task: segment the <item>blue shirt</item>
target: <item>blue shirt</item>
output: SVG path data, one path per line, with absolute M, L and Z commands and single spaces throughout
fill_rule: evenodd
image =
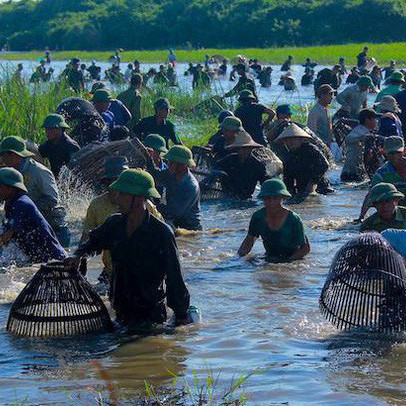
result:
M 14 234 L 13 238 L 20 248 L 30 259 L 34 263 L 46 262 L 52 259 L 60 260 L 66 258 L 66 252 L 60 244 L 52 228 L 39 211 L 31 199 L 25 194 L 18 192 L 12 201 L 6 203 L 5 208 L 5 221 L 4 225 L 6 231 L 14 230 Z
M 114 124 L 119 126 L 124 125 L 126 125 L 132 118 L 132 116 L 130 112 L 124 104 L 120 100 L 116 99 L 115 99 L 110 102 L 110 104 L 109 111 L 113 113 L 114 115 L 115 121 L 114 119 Z
M 115 123 L 115 117 L 113 113 L 109 110 L 105 111 L 106 112 L 101 113 L 101 115 L 106 125 L 111 129 L 114 127 Z

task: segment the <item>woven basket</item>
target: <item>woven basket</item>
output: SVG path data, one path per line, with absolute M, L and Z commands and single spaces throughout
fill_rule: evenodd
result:
M 6 329 L 15 335 L 31 337 L 51 337 L 66 336 L 111 331 L 113 327 L 107 310 L 101 299 L 81 273 L 75 268 L 65 266 L 62 262 L 52 262 L 42 266 L 16 299 L 11 309 Z
M 357 327 L 365 327 L 371 330 L 381 332 L 394 332 L 406 330 L 406 268 L 402 257 L 377 233 L 369 233 L 358 236 L 343 246 L 336 255 L 333 261 L 319 301 L 321 311 L 325 317 L 340 329 L 351 329 Z

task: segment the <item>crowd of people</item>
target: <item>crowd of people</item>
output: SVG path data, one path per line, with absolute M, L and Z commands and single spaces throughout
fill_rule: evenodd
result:
M 231 73 L 239 75 L 238 83 L 224 97 L 238 96 L 238 105 L 235 111 L 225 110 L 218 115 L 219 129 L 204 147 L 192 151 L 184 145 L 175 126 L 169 118 L 172 108 L 170 101 L 164 97 L 155 101 L 153 116 L 141 116 L 142 93 L 145 80 L 138 63 L 129 75 L 129 87 L 114 98 L 107 84 L 94 74 L 90 101 L 83 100 L 83 104 L 94 110 L 93 120 L 98 123 L 89 130 L 89 123 L 71 128 L 67 117 L 52 111 L 42 123 L 48 140 L 36 149 L 25 140 L 12 136 L 4 138 L 0 145 L 0 155 L 4 166 L 0 171 L 0 196 L 6 202 L 4 231 L 0 238 L 1 246 L 14 240 L 33 263 L 59 259 L 77 264 L 81 257 L 103 252 L 104 269 L 100 279 L 110 284 L 110 297 L 118 318 L 123 322 L 145 322 L 162 323 L 167 317 L 165 302 L 173 310 L 179 324 L 188 322 L 189 293 L 183 280 L 174 231 L 179 228 L 198 231 L 204 229 L 200 201 L 205 192 L 218 186 L 225 197 L 243 200 L 253 198 L 257 186 L 264 207 L 254 213 L 248 226 L 248 232 L 237 253 L 243 257 L 250 252 L 257 238 L 261 237 L 268 260 L 274 262 L 300 260 L 312 249 L 299 215 L 287 207 L 300 204 L 313 194 L 335 195 L 327 174 L 334 161 L 344 160 L 340 181 L 355 183 L 371 180 L 359 218 L 361 230 L 381 232 L 388 229 L 406 229 L 406 167 L 404 152 L 404 130 L 406 126 L 406 94 L 403 71 L 386 69 L 388 85 L 379 92 L 373 105 L 368 106 L 368 94 L 379 88 L 366 70 L 371 61 L 366 47 L 357 58 L 361 74 L 354 83 L 340 91 L 341 79 L 347 72 L 343 60 L 331 70 L 337 76 L 326 83 L 326 74 L 317 75 L 316 102 L 309 112 L 306 123 L 294 122 L 292 106 L 285 104 L 271 108 L 259 102 L 255 84 L 264 69 L 257 60 L 240 60 Z M 102 180 L 105 191 L 93 200 L 88 209 L 79 246 L 69 258 L 66 250 L 70 238 L 65 209 L 61 206 L 57 181 L 61 171 L 80 150 L 93 142 L 110 143 L 129 138 L 138 138 L 145 161 L 144 168 L 130 168 L 125 155 L 106 158 Z M 74 58 L 64 75 L 70 86 L 80 94 L 83 84 L 80 61 Z M 204 83 L 212 61 L 207 57 L 203 66 L 189 66 L 188 71 L 197 87 Z M 210 168 L 203 173 L 196 171 L 196 158 L 203 155 Z M 283 163 L 282 176 L 269 172 L 269 164 Z M 346 124 L 348 130 L 343 136 L 333 129 L 338 122 Z M 341 108 L 333 117 L 330 106 L 335 97 Z M 309 58 L 305 64 L 305 75 L 313 70 L 316 65 Z M 281 68 L 288 72 L 294 59 L 290 56 Z M 113 66 L 120 66 L 120 55 L 116 51 Z M 375 213 L 364 219 L 370 207 L 377 209 Z M 170 51 L 170 64 L 176 64 L 174 52 Z M 227 72 L 227 61 L 222 61 L 222 71 Z M 47 159 L 50 169 L 39 161 Z M 256 71 L 256 79 L 250 76 L 249 71 Z M 346 78 L 356 73 L 355 68 Z

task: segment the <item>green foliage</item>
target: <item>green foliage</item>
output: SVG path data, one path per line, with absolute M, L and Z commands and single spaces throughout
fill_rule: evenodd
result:
M 206 47 L 260 47 L 357 42 L 381 42 L 406 40 L 406 4 L 404 0 L 286 0 L 282 2 L 275 0 L 232 0 L 228 2 L 214 0 L 42 0 L 24 0 L 24 1 L 1 3 L 0 8 L 0 44 L 8 43 L 13 50 L 41 49 L 46 46 L 62 49 L 112 49 L 120 47 L 128 49 L 148 49 L 171 46 L 179 46 L 189 43 Z

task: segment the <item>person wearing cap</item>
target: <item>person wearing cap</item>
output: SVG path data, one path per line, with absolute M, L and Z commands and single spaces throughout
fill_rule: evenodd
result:
M 134 129 L 136 124 L 140 121 L 141 117 L 141 101 L 142 97 L 140 92 L 143 82 L 142 74 L 136 73 L 131 76 L 130 85 L 128 89 L 120 93 L 117 97 L 126 107 L 130 111 L 132 118 L 128 124 L 128 127 L 132 130 Z
M 170 105 L 169 100 L 165 98 L 160 98 L 154 104 L 155 114 L 141 119 L 136 125 L 134 129 L 134 133 L 136 137 L 143 141 L 148 134 L 157 134 L 162 136 L 165 140 L 167 150 L 169 147 L 169 141 L 176 145 L 181 145 L 182 143 L 175 131 L 175 126 L 168 118 L 170 112 L 173 107 Z
M 69 69 L 67 70 L 66 75 L 66 81 L 68 85 L 69 86 L 77 93 L 78 93 L 84 90 L 84 77 L 82 72 L 80 68 L 80 60 L 77 58 L 73 58 L 70 63 Z
M 158 72 L 155 75 L 153 81 L 153 83 L 161 86 L 168 86 L 170 82 L 168 76 L 167 78 L 167 73 L 164 65 L 160 65 L 159 68 Z
M 293 61 L 293 56 L 289 55 L 287 59 L 285 61 L 281 67 L 280 71 L 290 71 Z
M 254 149 L 263 148 L 261 144 L 255 142 L 245 130 L 241 130 L 236 134 L 234 142 L 225 147 L 228 154 L 223 158 L 217 161 L 214 169 L 221 171 L 227 175 L 221 181 L 223 188 L 226 193 L 243 200 L 252 198 L 256 186 L 258 182 L 262 184 L 268 177 L 266 166 L 265 162 L 256 158 L 252 153 Z
M 212 152 L 214 155 L 214 160 L 217 161 L 221 159 L 228 154 L 226 147 L 230 145 L 234 142 L 237 135 L 240 131 L 244 131 L 241 120 L 233 115 L 224 118 L 220 125 L 220 130 L 221 136 L 217 140 L 212 146 Z
M 291 121 L 293 113 L 292 107 L 288 104 L 284 104 L 277 106 L 276 111 L 276 120 L 268 124 L 265 128 L 265 134 L 267 138 L 269 143 L 270 143 L 273 149 L 274 145 L 273 142 L 288 125 Z
M 383 115 L 380 119 L 380 123 L 378 133 L 383 136 L 387 136 L 396 135 L 401 137 L 403 136 L 402 129 L 402 123 L 398 115 L 401 111 L 398 104 L 396 100 L 393 96 L 385 95 L 381 100 L 376 109 L 376 110 Z M 392 131 L 393 124 L 395 127 L 396 131 L 394 134 Z
M 344 182 L 360 182 L 364 180 L 366 175 L 366 171 L 364 159 L 365 153 L 365 143 L 368 137 L 372 137 L 374 132 L 378 126 L 378 118 L 381 116 L 372 109 L 363 109 L 359 115 L 359 124 L 350 131 L 345 138 L 346 154 L 345 161 L 341 175 L 341 180 Z
M 243 90 L 239 95 L 238 101 L 240 103 L 235 112 L 235 116 L 241 119 L 243 128 L 250 134 L 254 141 L 265 146 L 268 145 L 263 132 L 263 126 L 268 124 L 275 116 L 275 112 L 271 109 L 262 104 L 256 102 L 256 99 L 253 93 L 249 90 Z M 263 114 L 268 115 L 264 123 L 263 121 Z
M 52 173 L 57 178 L 62 167 L 68 164 L 73 154 L 74 154 L 80 150 L 79 144 L 66 134 L 65 130 L 69 128 L 68 124 L 65 121 L 64 117 L 58 114 L 50 114 L 45 119 L 41 127 L 45 129 L 47 141 L 40 145 L 38 149 L 41 156 L 48 159 L 50 164 Z
M 5 202 L 5 215 L 3 231 L 0 237 L 0 245 L 4 246 L 11 242 L 15 242 L 25 255 L 29 257 L 30 261 L 34 263 L 46 262 L 53 259 L 60 260 L 66 258 L 66 253 L 57 238 L 53 230 L 34 203 L 27 194 L 27 189 L 24 183 L 24 179 L 20 172 L 13 168 L 9 167 L 0 168 L 0 199 Z
M 375 173 L 371 181 L 372 186 L 383 182 L 393 184 L 397 190 L 404 194 L 406 193 L 406 160 L 404 156 L 405 148 L 403 137 L 392 136 L 385 138 L 383 147 L 384 155 L 387 160 Z M 358 221 L 361 221 L 365 216 L 368 210 L 368 201 L 369 193 L 365 198 Z M 402 206 L 406 206 L 406 202 L 403 198 L 399 201 Z
M 313 107 L 310 111 L 308 117 L 307 125 L 322 141 L 328 145 L 330 145 L 333 140 L 333 136 L 332 121 L 330 111 L 330 106 L 333 99 L 334 90 L 331 86 L 327 84 L 322 84 L 319 88 L 317 92 L 318 101 Z
M 190 298 L 188 290 L 183 280 L 177 245 L 172 229 L 147 211 L 147 198 L 159 198 L 152 176 L 144 170 L 138 169 L 127 169 L 122 172 L 117 180 L 110 185 L 111 190 L 117 192 L 116 199 L 120 213 L 112 215 L 100 226 L 90 232 L 87 240 L 79 245 L 73 256 L 67 259 L 66 263 L 77 264 L 81 257 L 90 255 L 103 250 L 110 250 L 113 268 L 110 289 L 110 299 L 117 316 L 118 321 L 138 327 L 146 326 L 151 323 L 163 323 L 168 318 L 165 303 L 174 311 L 177 323 L 181 324 L 187 322 Z
M 166 205 L 158 205 L 159 210 L 163 215 L 167 223 L 176 228 L 181 228 L 191 230 L 201 230 L 200 191 L 199 183 L 189 169 L 196 167 L 190 148 L 180 145 L 176 145 L 171 147 L 167 153 L 162 157 L 168 161 L 168 169 L 158 169 L 151 158 L 147 160 L 147 169 L 153 176 L 157 185 L 165 188 L 166 196 Z
M 228 97 L 232 97 L 238 94 L 244 90 L 250 90 L 253 94 L 256 102 L 258 99 L 256 92 L 256 88 L 255 81 L 251 76 L 247 74 L 247 66 L 243 63 L 238 63 L 236 67 L 236 71 L 239 75 L 239 79 L 237 83 L 229 92 L 225 93 L 223 97 L 227 98 Z
M 129 125 L 133 119 L 132 114 L 123 102 L 117 98 L 118 99 L 111 98 L 109 106 L 107 110 L 114 114 L 114 126 L 122 126 Z M 93 96 L 97 90 L 104 90 L 109 91 L 104 82 L 97 81 L 93 84 L 90 92 Z
M 357 67 L 360 68 L 364 68 L 367 64 L 370 59 L 367 54 L 369 50 L 369 48 L 368 47 L 364 47 L 362 52 L 357 55 Z
M 369 193 L 367 203 L 368 207 L 375 207 L 376 213 L 370 216 L 363 221 L 360 228 L 360 232 L 372 231 L 381 232 L 387 229 L 406 229 L 406 207 L 400 207 L 399 204 L 400 199 L 404 198 L 404 194 L 398 191 L 393 184 L 381 182 L 372 187 Z
M 295 200 L 291 200 L 298 203 L 302 201 L 320 184 L 319 192 L 325 194 L 333 192 L 329 185 L 328 179 L 324 177 L 329 167 L 329 163 L 317 146 L 313 144 L 313 137 L 295 123 L 291 123 L 279 136 L 275 142 L 282 145 L 289 151 L 283 156 L 283 173 L 284 181 L 289 191 L 293 196 Z
M 369 89 L 373 87 L 372 79 L 368 76 L 361 76 L 358 80 L 356 84 L 348 87 L 338 94 L 336 98 L 337 102 L 345 109 L 349 110 L 349 118 L 356 119 L 358 118 L 359 113 L 362 109 L 367 107 L 367 98 Z
M 115 118 L 114 114 L 109 109 L 112 98 L 113 99 L 109 91 L 105 89 L 99 89 L 94 92 L 93 96 L 92 101 L 98 113 L 99 113 L 110 130 L 114 127 L 115 123 Z
M 104 165 L 104 173 L 101 181 L 103 186 L 109 188 L 106 192 L 101 195 L 94 198 L 89 205 L 83 225 L 81 240 L 83 242 L 87 240 L 90 232 L 104 223 L 109 216 L 119 212 L 119 208 L 116 199 L 116 192 L 108 187 L 117 180 L 120 175 L 124 170 L 129 169 L 128 162 L 125 156 L 116 156 L 107 158 Z M 103 251 L 102 258 L 104 266 L 103 272 L 99 277 L 100 281 L 106 282 L 110 280 L 112 272 L 112 265 L 111 256 L 108 251 Z M 149 199 L 146 199 L 146 206 L 150 214 L 161 220 L 163 219 L 156 207 Z
M 28 191 L 28 195 L 33 201 L 55 232 L 59 240 L 64 247 L 69 246 L 70 240 L 70 233 L 66 221 L 66 211 L 64 207 L 60 205 L 58 188 L 53 173 L 43 165 L 33 159 L 34 154 L 27 150 L 25 141 L 19 137 L 11 136 L 3 139 L 0 145 L 0 156 L 3 162 L 6 166 L 16 168 L 23 176 L 25 185 Z
M 99 69 L 100 67 L 96 65 L 96 61 L 92 61 L 90 66 L 87 67 L 87 71 L 88 71 L 92 80 L 100 81 L 100 71 Z
M 390 84 L 385 88 L 379 92 L 376 98 L 375 103 L 379 103 L 383 97 L 387 95 L 394 96 L 400 92 L 403 88 L 405 81 L 403 73 L 399 71 L 394 71 L 388 80 Z
M 247 235 L 240 247 L 237 253 L 241 256 L 247 255 L 251 250 L 257 238 L 261 236 L 266 253 L 267 259 L 273 262 L 277 262 L 297 260 L 301 259 L 310 252 L 310 245 L 300 218 L 296 213 L 288 209 L 283 206 L 283 201 L 291 196 L 284 183 L 278 179 L 269 179 L 263 183 L 258 198 L 262 199 L 264 203 L 264 207 L 254 212 L 251 218 Z
M 219 113 L 218 118 L 219 129 L 218 130 L 213 136 L 211 136 L 208 142 L 207 147 L 211 149 L 219 142 L 223 144 L 224 146 L 224 141 L 222 133 L 221 125 L 223 121 L 226 117 L 233 117 L 234 115 L 233 111 L 228 110 L 224 110 Z

